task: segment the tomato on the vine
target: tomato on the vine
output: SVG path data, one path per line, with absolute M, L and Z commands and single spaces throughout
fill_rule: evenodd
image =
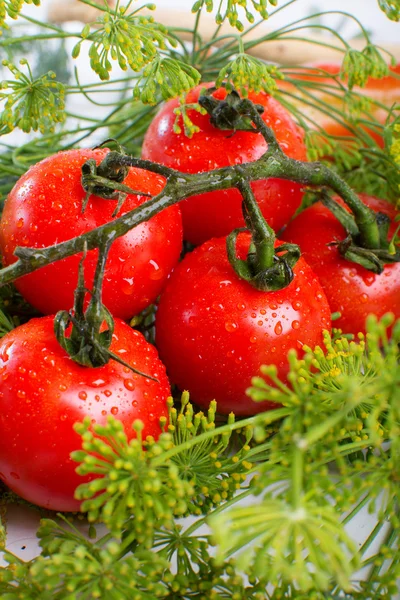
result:
M 192 110 L 188 110 L 188 115 L 199 131 L 189 138 L 185 135 L 181 121 L 182 132 L 178 134 L 174 132 L 175 110 L 179 105 L 178 99 L 168 101 L 152 122 L 145 136 L 142 152 L 142 157 L 188 173 L 204 172 L 222 167 L 245 163 L 259 159 L 267 149 L 267 144 L 261 134 L 243 131 L 230 132 L 218 129 L 211 124 L 209 115 L 204 115 Z M 235 189 L 211 192 L 192 197 L 180 203 L 184 230 L 184 238 L 194 244 L 199 244 L 211 238 L 227 235 L 235 228 L 244 225 L 241 206 L 242 200 L 240 193 Z M 254 181 L 251 185 L 264 216 L 268 222 L 276 231 L 286 224 L 299 206 L 302 198 L 301 186 L 296 183 L 274 178 L 266 180 Z M 285 108 L 274 98 L 264 93 L 249 93 L 249 99 L 265 108 L 262 118 L 266 124 L 274 130 L 278 142 L 283 150 L 289 157 L 300 160 L 306 160 L 306 152 L 302 132 Z M 202 84 L 187 94 L 186 103 L 197 103 L 201 91 L 212 84 Z M 219 89 L 212 95 L 220 100 L 226 97 L 226 89 Z
M 16 260 L 14 253 L 17 246 L 41 248 L 65 241 L 102 225 L 134 209 L 147 200 L 147 196 L 128 194 L 121 209 L 116 216 L 112 216 L 118 200 L 107 200 L 94 195 L 90 196 L 85 212 L 82 213 L 82 203 L 86 194 L 81 184 L 81 167 L 87 159 L 94 158 L 98 164 L 107 155 L 108 149 L 77 149 L 58 153 L 38 163 L 20 178 L 6 200 L 0 226 L 0 247 L 5 267 Z M 109 252 L 103 286 L 103 302 L 113 315 L 127 320 L 148 306 L 159 294 L 171 270 L 179 259 L 182 242 L 182 226 L 179 207 L 173 205 L 115 240 Z M 75 255 L 47 266 L 17 280 L 15 285 L 25 298 L 42 313 L 49 314 L 72 307 L 77 280 L 80 255 Z M 154 195 L 160 192 L 166 181 L 158 175 L 147 171 L 130 168 L 124 184 L 135 190 Z M 85 284 L 89 290 L 92 286 L 98 253 L 97 249 L 88 252 L 85 261 Z
M 187 255 L 174 271 L 161 297 L 156 317 L 156 343 L 171 380 L 181 388 L 189 391 L 194 402 L 206 408 L 211 400 L 216 399 L 218 412 L 225 413 L 232 411 L 238 415 L 248 415 L 277 406 L 269 402 L 255 403 L 245 394 L 252 377 L 258 374 L 260 366 L 264 364 L 276 364 L 279 377 L 284 380 L 288 370 L 287 352 L 292 348 L 300 352 L 304 344 L 314 346 L 322 343 L 324 329 L 330 330 L 331 312 L 324 293 L 316 276 L 301 257 L 294 268 L 294 279 L 287 288 L 273 292 L 259 291 L 237 276 L 227 258 L 225 238 L 211 239 Z M 245 259 L 249 247 L 250 236 L 245 233 L 239 235 L 237 242 L 238 257 Z
M 291 78 L 317 83 L 319 87 L 305 88 L 308 93 L 312 92 L 314 97 L 334 107 L 339 111 L 338 118 L 320 111 L 308 101 L 308 97 L 304 96 L 302 102 L 291 99 L 294 103 L 298 105 L 300 110 L 328 134 L 340 137 L 346 137 L 354 135 L 351 128 L 346 126 L 346 111 L 343 96 L 340 92 L 340 85 L 336 79 L 341 70 L 341 63 L 317 63 L 309 64 L 307 70 L 303 67 L 291 72 Z M 366 96 L 375 102 L 367 110 L 369 116 L 367 120 L 372 117 L 379 123 L 383 125 L 389 116 L 384 107 L 390 108 L 400 101 L 400 64 L 389 66 L 389 75 L 379 79 L 370 77 L 364 87 L 355 86 L 354 91 L 360 96 Z M 382 136 L 376 129 L 363 125 L 368 134 L 381 146 L 385 145 Z M 297 93 L 294 85 L 286 80 L 282 80 L 277 83 L 281 89 Z M 326 85 L 325 90 L 321 85 Z
M 38 319 L 34 319 L 10 332 L 0 342 L 0 377 L 3 383 L 0 392 L 0 479 L 10 488 L 28 501 L 53 510 L 72 511 L 79 510 L 80 503 L 74 499 L 74 491 L 78 485 L 88 480 L 75 473 L 77 464 L 70 459 L 70 452 L 81 449 L 81 438 L 73 429 L 73 425 L 88 415 L 94 423 L 104 424 L 110 414 L 121 420 L 129 440 L 133 437 L 132 423 L 139 418 L 144 424 L 143 437 L 150 435 L 156 438 L 160 435 L 159 417 L 167 415 L 167 398 L 171 393 L 164 366 L 158 356 L 156 349 L 146 341 L 142 335 L 117 318 L 110 350 L 121 357 L 127 363 L 159 381 L 138 375 L 114 360 L 99 368 L 82 367 L 69 357 L 56 340 L 53 329 L 54 317 L 48 316 Z
M 344 259 L 340 255 L 337 247 L 331 243 L 347 238 L 345 229 L 328 209 L 318 202 L 302 212 L 289 224 L 282 237 L 286 240 L 298 244 L 305 259 L 317 275 L 325 292 L 333 312 L 341 312 L 341 317 L 333 324 L 345 332 L 352 333 L 365 332 L 365 322 L 368 315 L 373 314 L 381 318 L 386 312 L 392 312 L 398 319 L 400 315 L 400 263 L 386 264 L 382 274 L 376 274 L 357 264 Z M 396 228 L 394 220 L 397 212 L 393 205 L 384 200 L 361 194 L 360 199 L 371 208 L 389 216 L 393 222 L 388 235 L 393 235 Z

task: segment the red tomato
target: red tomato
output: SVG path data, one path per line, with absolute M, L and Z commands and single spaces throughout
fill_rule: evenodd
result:
M 382 274 L 375 274 L 361 266 L 346 260 L 340 256 L 337 247 L 328 245 L 331 242 L 343 240 L 346 236 L 346 231 L 329 210 L 317 202 L 297 216 L 289 225 L 283 235 L 284 239 L 299 244 L 304 257 L 318 276 L 332 310 L 341 312 L 343 316 L 333 324 L 345 332 L 354 333 L 365 332 L 365 319 L 371 313 L 380 317 L 389 312 L 393 312 L 396 318 L 400 318 L 400 263 L 386 265 Z M 397 213 L 394 207 L 386 201 L 364 195 L 359 196 L 370 207 L 388 215 L 393 220 Z M 393 221 L 390 234 L 394 234 L 396 224 Z
M 400 101 L 400 63 L 393 67 L 389 67 L 390 74 L 380 79 L 370 78 L 365 87 L 361 88 L 356 86 L 353 90 L 358 94 L 366 96 L 388 108 L 390 108 Z M 301 69 L 291 74 L 292 78 L 317 82 L 334 88 L 339 86 L 335 78 L 328 75 L 338 76 L 342 66 L 338 63 L 316 63 L 309 66 L 308 70 Z M 304 102 L 293 101 L 301 107 L 302 112 L 329 134 L 336 136 L 353 136 L 352 132 L 343 124 L 338 122 L 331 117 L 317 110 L 307 102 L 307 97 Z M 325 102 L 343 112 L 343 100 L 341 94 L 331 95 L 336 90 L 329 90 L 330 94 L 323 90 L 308 89 L 313 96 Z M 374 104 L 369 112 L 379 123 L 384 124 L 388 115 L 387 111 Z M 364 127 L 367 131 L 379 145 L 383 147 L 383 137 L 370 128 Z M 293 85 L 284 80 L 277 83 L 281 89 L 293 92 Z M 340 120 L 345 121 L 345 116 Z
M 174 109 L 180 104 L 177 98 L 166 103 L 152 122 L 145 137 L 142 152 L 142 157 L 182 171 L 192 173 L 203 172 L 222 167 L 253 161 L 260 158 L 268 148 L 261 134 L 239 131 L 234 134 L 217 129 L 210 123 L 210 117 L 192 110 L 187 111 L 193 123 L 201 129 L 190 140 L 184 133 L 178 134 L 174 133 L 173 128 L 175 118 Z M 195 196 L 180 203 L 184 230 L 184 238 L 195 244 L 199 244 L 212 237 L 228 235 L 234 228 L 244 225 L 241 206 L 241 195 L 235 188 Z M 277 179 L 270 179 L 253 182 L 252 187 L 264 216 L 275 230 L 279 230 L 290 218 L 301 203 L 302 194 L 300 184 Z M 263 93 L 248 95 L 252 101 L 266 107 L 262 117 L 266 124 L 274 130 L 279 144 L 288 156 L 301 160 L 307 159 L 302 133 L 286 110 L 273 98 Z M 188 94 L 187 103 L 197 102 L 201 90 L 213 84 L 203 85 L 197 87 Z M 212 95 L 220 99 L 226 96 L 225 89 L 220 89 Z
M 159 416 L 167 416 L 166 399 L 171 393 L 164 366 L 159 359 L 156 351 L 138 331 L 133 330 L 121 320 L 116 319 L 111 351 L 120 355 L 129 364 L 158 379 L 159 383 L 135 374 L 126 367 L 112 360 L 106 365 L 97 369 L 80 366 L 69 357 L 56 340 L 53 330 L 53 316 L 34 319 L 10 332 L 0 342 L 0 376 L 3 382 L 0 394 L 0 479 L 14 491 L 30 502 L 53 510 L 78 511 L 80 503 L 74 499 L 74 491 L 80 483 L 90 480 L 75 474 L 77 464 L 71 460 L 70 453 L 81 448 L 81 438 L 73 429 L 73 424 L 89 415 L 94 423 L 105 423 L 110 414 L 123 422 L 128 437 L 133 438 L 132 422 L 139 418 L 144 424 L 143 436 L 151 435 L 157 438 L 160 433 Z
M 15 261 L 14 250 L 18 246 L 44 247 L 64 241 L 111 221 L 117 201 L 106 200 L 92 195 L 83 214 L 81 208 L 85 193 L 81 185 L 81 165 L 90 158 L 95 158 L 98 164 L 107 153 L 107 149 L 90 150 L 90 149 L 61 152 L 42 161 L 31 168 L 17 183 L 7 198 L 0 225 L 0 246 L 5 266 Z M 171 270 L 179 259 L 182 241 L 182 227 L 179 207 L 174 206 L 136 227 L 114 242 L 109 253 L 105 275 L 103 294 L 103 302 L 114 316 L 127 319 L 141 311 L 158 296 Z M 70 309 L 73 305 L 73 296 L 77 281 L 80 256 L 75 255 L 41 269 L 16 281 L 15 285 L 27 300 L 40 311 L 51 315 L 61 309 Z M 131 168 L 124 183 L 132 188 L 155 195 L 160 192 L 165 184 L 164 179 L 156 174 Z M 98 250 L 89 251 L 85 261 L 85 281 L 88 288 L 92 286 Z M 148 197 L 129 194 L 117 216 L 123 215 L 146 201 Z
M 322 330 L 330 330 L 331 312 L 324 293 L 316 277 L 301 257 L 294 269 L 295 277 L 287 288 L 274 292 L 260 292 L 236 275 L 227 258 L 224 238 L 210 240 L 186 256 L 174 271 L 161 297 L 156 317 L 156 343 L 171 379 L 179 388 L 189 390 L 192 400 L 206 409 L 210 401 L 216 399 L 219 413 L 234 412 L 238 415 L 249 415 L 277 406 L 268 402 L 254 403 L 245 393 L 252 377 L 258 374 L 261 365 L 274 363 L 277 367 L 279 376 L 284 380 L 288 370 L 287 352 L 293 347 L 300 352 L 304 344 L 312 346 L 322 343 Z M 237 245 L 239 258 L 246 258 L 250 239 L 249 234 L 240 234 Z

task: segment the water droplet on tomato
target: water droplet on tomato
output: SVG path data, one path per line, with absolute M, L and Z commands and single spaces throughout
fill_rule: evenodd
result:
M 150 260 L 149 263 L 150 264 L 152 268 L 150 272 L 149 276 L 151 280 L 159 280 L 163 278 L 164 273 L 163 269 L 161 269 L 157 262 L 153 260 Z
M 367 303 L 369 298 L 369 296 L 365 293 L 364 293 L 360 295 L 360 302 L 363 304 Z
M 300 322 L 298 320 L 294 320 L 292 323 L 292 328 L 296 330 L 299 329 L 300 325 Z
M 53 367 L 55 366 L 55 362 L 54 357 L 50 355 L 45 355 L 43 359 L 45 363 L 46 363 Z
M 110 397 L 112 394 L 113 393 L 109 390 L 106 390 L 103 392 L 106 397 Z
M 266 310 L 262 308 L 261 310 L 260 308 L 260 313 L 261 315 L 265 315 L 266 314 Z
M 62 414 L 61 416 L 60 414 L 60 419 L 61 421 L 65 421 L 67 419 L 67 415 L 66 414 Z
M 252 336 L 251 338 L 250 336 L 250 341 L 252 344 L 256 343 L 257 339 L 257 337 L 256 336 Z
M 111 408 L 111 412 L 113 415 L 117 415 L 119 411 L 118 407 L 114 406 Z
M 25 399 L 26 397 L 26 392 L 23 390 L 18 390 L 17 393 L 17 397 L 21 399 Z
M 124 386 L 127 390 L 132 391 L 136 388 L 134 381 L 131 379 L 125 379 L 124 382 Z
M 13 344 L 13 342 L 11 341 L 5 344 L 0 354 L 0 357 L 3 362 L 5 362 L 9 360 L 9 351 L 11 348 Z
M 134 279 L 135 278 L 132 277 L 128 278 L 123 278 L 121 284 L 121 291 L 126 295 L 132 295 L 134 292 Z
M 99 378 L 91 382 L 91 386 L 96 387 L 100 387 L 105 384 L 105 380 Z
M 24 220 L 23 218 L 19 218 L 17 222 L 17 228 L 22 228 L 24 224 Z
M 227 332 L 231 332 L 235 331 L 238 327 L 237 323 L 231 322 L 225 322 L 225 328 Z
M 65 391 L 67 390 L 67 386 L 64 384 L 60 384 L 59 386 L 59 390 L 61 391 Z
M 298 310 L 300 309 L 302 305 L 301 301 L 300 301 L 297 300 L 292 303 L 292 308 L 297 311 Z
M 79 391 L 78 397 L 82 400 L 86 400 L 87 398 L 87 393 L 85 391 L 81 391 L 80 393 Z
M 282 325 L 280 321 L 278 321 L 275 326 L 274 331 L 276 335 L 281 335 L 282 333 Z

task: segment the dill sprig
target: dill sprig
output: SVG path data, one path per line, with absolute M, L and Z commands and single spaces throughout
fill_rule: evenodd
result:
M 3 80 L 0 85 L 0 102 L 5 106 L 0 115 L 0 135 L 7 133 L 18 127 L 26 133 L 39 130 L 43 133 L 47 131 L 54 131 L 54 124 L 65 122 L 65 87 L 62 83 L 55 81 L 56 75 L 52 70 L 34 80 L 29 64 L 26 59 L 20 59 L 20 66 L 26 66 L 27 74 L 6 59 L 1 63 L 14 75 L 14 80 Z
M 278 0 L 260 0 L 260 2 L 253 0 L 228 0 L 215 2 L 218 7 L 216 18 L 217 24 L 221 24 L 227 19 L 231 26 L 243 32 L 244 27 L 243 23 L 239 20 L 239 12 L 238 8 L 242 10 L 246 18 L 249 23 L 254 23 L 255 17 L 252 11 L 256 11 L 260 15 L 262 19 L 267 19 L 269 15 L 267 8 L 268 3 L 274 7 L 278 5 Z M 212 12 L 214 7 L 214 0 L 197 0 L 192 7 L 192 12 L 198 12 L 205 8 L 207 12 Z

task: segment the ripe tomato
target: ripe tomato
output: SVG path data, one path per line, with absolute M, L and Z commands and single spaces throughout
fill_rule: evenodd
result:
M 300 352 L 304 344 L 314 346 L 321 343 L 323 329 L 330 330 L 331 312 L 324 293 L 316 277 L 302 257 L 294 268 L 295 276 L 288 288 L 274 292 L 260 292 L 237 276 L 227 259 L 224 237 L 210 240 L 187 255 L 174 271 L 161 297 L 156 317 L 156 343 L 171 379 L 179 388 L 189 390 L 193 401 L 206 408 L 211 400 L 216 399 L 219 413 L 234 412 L 238 415 L 249 415 L 277 406 L 268 402 L 254 403 L 245 393 L 253 375 L 257 375 L 262 364 L 276 364 L 280 378 L 284 379 L 288 371 L 287 353 L 292 347 Z M 237 243 L 238 256 L 245 259 L 251 240 L 249 234 L 240 234 Z
M 164 366 L 159 359 L 156 351 L 138 331 L 133 330 L 121 320 L 116 319 L 111 351 L 120 355 L 129 364 L 158 379 L 159 383 L 135 374 L 126 367 L 112 360 L 106 365 L 97 369 L 80 366 L 67 355 L 54 336 L 52 315 L 38 319 L 34 319 L 10 332 L 0 342 L 0 376 L 3 382 L 0 393 L 0 478 L 14 491 L 30 502 L 53 510 L 72 511 L 79 510 L 80 503 L 74 499 L 74 491 L 79 484 L 89 479 L 75 474 L 77 464 L 70 459 L 70 453 L 81 448 L 81 438 L 73 429 L 73 424 L 89 415 L 94 423 L 105 423 L 110 414 L 122 421 L 128 438 L 133 437 L 132 422 L 139 418 L 144 424 L 143 436 L 151 435 L 157 438 L 160 433 L 159 416 L 167 416 L 166 399 L 171 393 Z
M 201 130 L 190 139 L 184 133 L 176 134 L 173 130 L 175 118 L 174 110 L 178 107 L 179 101 L 175 99 L 166 103 L 152 122 L 145 137 L 142 152 L 142 157 L 182 171 L 191 173 L 204 172 L 218 168 L 257 160 L 268 148 L 261 134 L 241 131 L 234 133 L 220 130 L 211 125 L 209 115 L 202 115 L 190 109 L 188 113 L 193 123 Z M 235 189 L 231 189 L 194 196 L 180 203 L 184 230 L 184 238 L 194 244 L 199 244 L 212 237 L 228 235 L 234 228 L 244 225 L 241 207 L 241 194 Z M 253 190 L 265 218 L 274 229 L 278 230 L 288 221 L 300 204 L 302 196 L 300 185 L 293 182 L 275 179 L 252 182 Z M 287 155 L 295 159 L 306 160 L 306 153 L 302 133 L 289 114 L 278 101 L 264 93 L 252 93 L 248 95 L 253 102 L 263 105 L 265 109 L 262 117 L 266 124 L 274 130 L 279 144 Z M 213 84 L 196 86 L 187 96 L 187 103 L 197 103 L 201 90 Z M 225 89 L 220 89 L 213 94 L 216 98 L 223 99 L 226 95 Z
M 46 247 L 72 238 L 110 221 L 117 201 L 106 200 L 92 195 L 83 214 L 81 208 L 85 193 L 81 185 L 81 165 L 90 158 L 94 158 L 98 164 L 108 151 L 107 149 L 63 151 L 42 161 L 31 168 L 17 183 L 7 198 L 0 225 L 0 246 L 5 266 L 15 261 L 14 251 L 17 246 Z M 174 206 L 136 227 L 114 242 L 109 253 L 105 275 L 103 291 L 103 302 L 114 316 L 127 319 L 141 311 L 158 296 L 171 270 L 179 259 L 182 241 L 182 227 L 179 207 Z M 42 313 L 49 314 L 72 307 L 74 290 L 76 286 L 80 256 L 75 255 L 41 269 L 16 281 L 16 286 L 25 298 Z M 153 173 L 131 168 L 124 182 L 128 186 L 154 195 L 160 192 L 165 183 L 163 178 Z M 91 250 L 85 260 L 85 286 L 91 289 L 98 254 L 98 250 Z M 127 213 L 147 200 L 146 196 L 128 195 L 117 216 Z
M 390 108 L 400 101 L 400 64 L 391 67 L 389 75 L 380 79 L 370 78 L 364 88 L 355 86 L 354 91 L 358 94 L 366 96 L 385 107 Z M 335 78 L 329 75 L 336 76 L 340 73 L 341 67 L 340 63 L 316 63 L 309 66 L 309 70 L 299 69 L 298 73 L 291 73 L 292 78 L 304 80 L 314 81 L 339 90 L 340 87 Z M 330 135 L 339 136 L 353 136 L 352 132 L 343 124 L 338 122 L 333 118 L 315 109 L 304 96 L 304 103 L 291 99 L 301 108 L 302 112 Z M 321 90 L 309 89 L 313 96 L 325 102 L 345 114 L 342 96 L 333 89 Z M 380 123 L 385 124 L 388 114 L 385 109 L 374 104 L 368 112 L 373 117 Z M 364 127 L 379 145 L 383 146 L 383 139 L 374 129 Z M 280 89 L 293 92 L 293 85 L 284 80 L 278 82 Z M 345 121 L 345 116 L 340 120 Z
M 328 209 L 318 202 L 302 212 L 288 226 L 283 235 L 284 239 L 299 245 L 306 260 L 317 275 L 325 292 L 332 311 L 338 311 L 343 315 L 335 322 L 335 326 L 349 333 L 365 332 L 365 319 L 371 313 L 380 317 L 389 312 L 393 312 L 396 318 L 400 318 L 400 263 L 387 264 L 382 274 L 378 275 L 357 264 L 348 261 L 341 257 L 336 246 L 328 245 L 332 242 L 345 239 L 346 233 L 344 228 Z M 393 220 L 396 214 L 395 208 L 386 201 L 365 195 L 359 195 L 363 202 L 375 210 L 385 213 Z M 390 234 L 393 235 L 396 225 L 393 221 Z

